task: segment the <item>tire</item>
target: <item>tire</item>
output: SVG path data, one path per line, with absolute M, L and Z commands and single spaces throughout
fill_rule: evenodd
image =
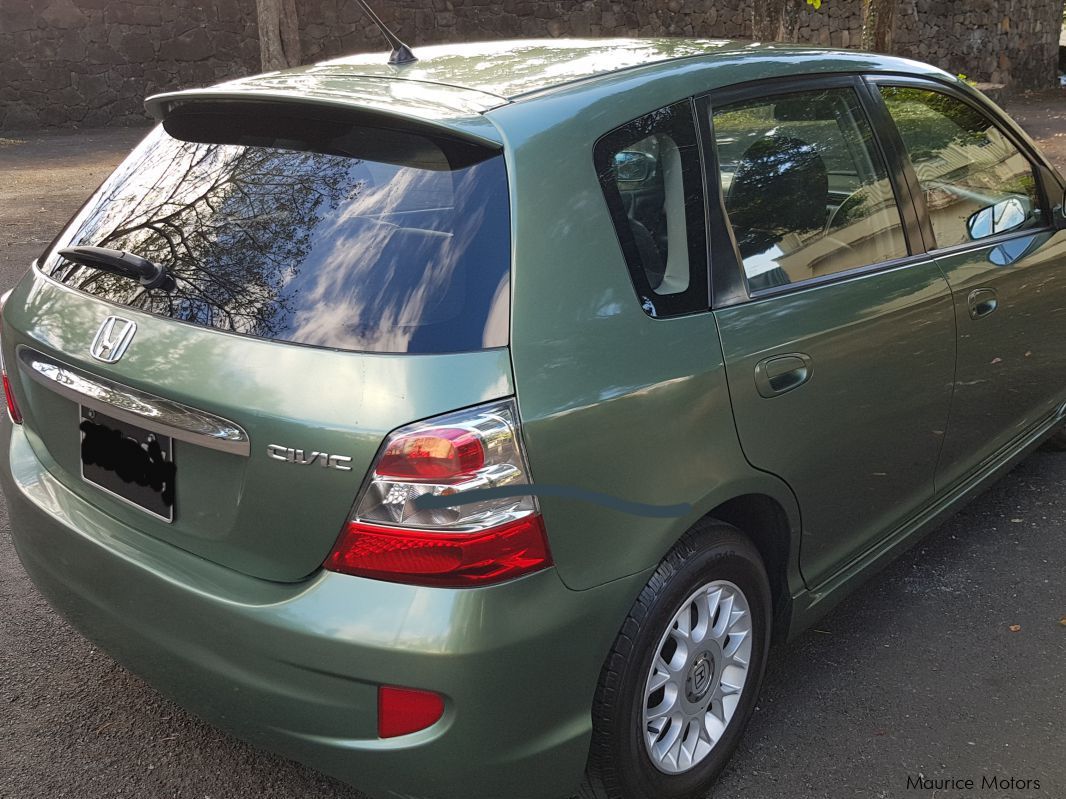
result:
M 733 526 L 717 521 L 700 521 L 661 562 L 632 607 L 604 665 L 593 704 L 593 735 L 584 783 L 581 790 L 582 799 L 696 799 L 705 795 L 735 750 L 754 709 L 764 672 L 770 640 L 771 596 L 765 567 L 754 545 Z M 740 608 L 747 604 L 748 633 L 737 613 L 722 616 L 723 608 Z M 742 657 L 747 654 L 747 670 L 741 682 L 739 662 L 729 656 L 730 649 Z M 686 638 L 678 628 L 685 618 L 692 629 Z M 666 723 L 662 708 L 673 707 L 673 719 Z M 687 758 L 671 739 L 694 751 Z M 693 739 L 692 729 L 714 727 Z M 709 719 L 704 708 L 713 711 L 717 720 Z

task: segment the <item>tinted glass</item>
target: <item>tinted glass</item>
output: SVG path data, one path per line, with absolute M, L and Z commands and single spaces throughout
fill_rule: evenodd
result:
M 471 350 L 507 344 L 509 289 L 509 204 L 502 156 L 490 152 L 451 154 L 423 136 L 326 123 L 314 125 L 317 141 L 302 137 L 299 120 L 288 128 L 266 119 L 232 120 L 215 117 L 170 126 L 196 142 L 174 137 L 160 126 L 110 177 L 40 263 L 44 272 L 63 283 L 110 301 L 182 321 L 256 337 L 348 350 L 427 353 Z M 167 267 L 177 280 L 174 291 L 144 290 L 133 280 L 66 261 L 54 252 L 66 245 L 91 245 L 129 251 Z
M 676 294 L 688 288 L 687 238 L 685 228 L 684 197 L 678 144 L 666 131 L 646 137 L 614 153 L 614 180 L 626 210 L 624 224 L 628 226 L 638 249 L 642 268 L 654 292 L 658 294 Z M 668 269 L 672 250 L 674 257 L 674 269 Z
M 942 93 L 918 88 L 884 86 L 881 93 L 898 128 L 922 189 L 938 247 L 947 247 L 1017 229 L 1043 225 L 1035 175 L 1030 162 L 986 116 L 972 106 Z
M 713 122 L 725 203 L 751 291 L 756 292 L 906 256 L 908 252 L 899 212 L 885 166 L 853 89 L 844 88 L 776 96 L 726 105 L 713 110 Z
M 622 247 L 646 312 L 653 316 L 707 309 L 703 187 L 696 131 L 690 104 L 680 103 L 642 117 L 601 139 L 596 148 L 597 169 Z

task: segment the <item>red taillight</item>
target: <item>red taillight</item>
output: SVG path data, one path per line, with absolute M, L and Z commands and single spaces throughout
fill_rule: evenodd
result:
M 431 430 L 402 436 L 391 441 L 381 457 L 375 471 L 379 477 L 392 477 L 434 479 L 451 478 L 471 473 L 483 467 L 485 462 L 485 452 L 480 438 L 473 431 L 457 428 L 435 428 Z
M 7 409 L 10 417 L 13 423 L 18 424 L 22 424 L 22 416 L 15 399 L 11 388 L 9 379 L 7 374 L 3 371 L 2 378 L 3 388 L 7 405 Z
M 525 487 L 531 484 L 519 434 L 516 403 L 511 398 L 472 407 L 399 428 L 389 436 L 334 547 L 322 566 L 331 571 L 414 585 L 458 588 L 493 584 L 518 577 L 553 564 L 534 492 Z
M 348 524 L 324 565 L 328 570 L 395 582 L 446 587 L 469 587 L 494 583 L 510 579 L 550 566 L 552 561 L 540 515 L 535 513 L 497 526 L 472 533 L 443 533 L 381 526 L 355 521 Z
M 378 736 L 383 739 L 409 734 L 430 727 L 442 717 L 444 710 L 444 701 L 440 695 L 428 691 L 390 686 L 380 686 L 378 692 Z
M 2 377 L 2 382 L 9 416 L 12 422 L 16 424 L 22 424 L 22 416 L 14 397 L 6 370 L 6 364 L 0 351 L 0 377 Z M 2 319 L 2 314 L 3 308 L 13 290 L 9 290 L 0 296 L 0 319 Z

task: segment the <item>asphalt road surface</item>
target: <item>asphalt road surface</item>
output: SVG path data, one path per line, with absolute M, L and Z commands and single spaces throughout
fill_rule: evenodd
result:
M 761 703 L 741 748 L 712 795 L 742 799 L 1027 797 L 1066 798 L 1066 580 L 1066 455 L 1041 450 L 858 592 L 812 630 L 773 655 Z M 180 797 L 190 799 L 253 797 L 358 799 L 362 794 L 307 768 L 249 747 L 189 715 L 81 638 L 45 604 L 21 570 L 7 534 L 7 512 L 0 497 L 0 795 L 16 799 L 36 797 Z M 76 208 L 142 134 L 141 130 L 98 130 L 0 140 L 0 290 L 13 284 Z M 1011 110 L 1066 173 L 1066 101 L 1059 92 L 1013 99 Z M 1001 779 L 1029 788 L 963 791 L 908 788 L 908 779 Z

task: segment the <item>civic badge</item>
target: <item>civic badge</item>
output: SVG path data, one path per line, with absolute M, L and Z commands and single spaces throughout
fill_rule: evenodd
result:
M 115 363 L 122 357 L 132 340 L 137 329 L 135 322 L 116 316 L 109 316 L 102 323 L 90 347 L 90 353 L 94 359 L 107 363 Z

